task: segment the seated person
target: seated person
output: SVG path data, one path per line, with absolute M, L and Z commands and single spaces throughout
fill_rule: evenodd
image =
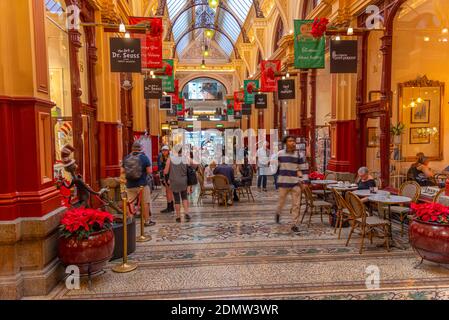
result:
M 245 186 L 250 186 L 252 185 L 253 175 L 253 169 L 251 165 L 249 164 L 248 163 L 248 159 L 246 156 L 244 159 L 244 164 L 240 166 L 239 167 L 239 171 L 241 175 L 240 184 L 240 185 Z
M 409 179 L 415 181 L 422 186 L 434 186 L 435 182 L 434 177 L 435 175 L 433 171 L 429 166 L 429 159 L 423 155 L 419 157 L 416 163 L 412 164 L 407 175 L 408 175 Z
M 213 172 L 215 176 L 216 175 L 223 175 L 227 177 L 232 189 L 234 190 L 233 194 L 234 194 L 233 200 L 235 201 L 239 201 L 238 195 L 236 190 L 239 186 L 239 182 L 235 179 L 234 170 L 232 166 L 228 164 L 224 163 L 218 165 Z
M 209 165 L 204 169 L 204 187 L 209 188 L 213 188 L 213 184 L 212 179 L 214 175 L 214 169 L 216 168 L 216 164 L 215 161 L 211 161 Z
M 373 187 L 376 187 L 376 183 L 374 179 L 369 173 L 369 171 L 367 167 L 360 167 L 358 171 L 358 178 L 357 180 L 358 190 L 368 190 Z

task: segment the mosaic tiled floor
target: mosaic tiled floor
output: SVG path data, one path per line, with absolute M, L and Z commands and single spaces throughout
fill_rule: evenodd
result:
M 356 234 L 346 248 L 345 243 L 349 229 L 344 227 L 340 241 L 326 217 L 322 225 L 319 216 L 314 217 L 311 228 L 301 224 L 299 235 L 290 231 L 289 207 L 284 212 L 279 225 L 275 223 L 273 214 L 276 206 L 277 196 L 276 191 L 260 192 L 254 187 L 255 203 L 244 199 L 229 208 L 213 206 L 208 198 L 199 207 L 194 196 L 191 210 L 192 222 L 177 224 L 172 215 L 157 213 L 165 207 L 164 195 L 160 190 L 153 193 L 152 211 L 158 225 L 145 229 L 152 237 L 151 241 L 137 244 L 137 250 L 128 259 L 138 263 L 138 269 L 132 273 L 120 274 L 111 271 L 111 267 L 122 261 L 109 262 L 104 275 L 94 278 L 90 289 L 85 281 L 79 290 L 67 290 L 63 282 L 44 298 L 49 299 L 221 299 L 449 299 L 449 267 L 424 262 L 419 268 L 415 268 L 419 260 L 410 248 L 406 250 L 394 248 L 389 252 L 378 246 L 383 241 L 376 238 L 373 244 L 367 243 L 364 253 L 359 255 L 360 238 Z M 400 238 L 398 225 L 394 225 L 394 238 L 407 246 L 407 237 Z M 373 268 L 379 271 L 379 287 L 371 280 Z

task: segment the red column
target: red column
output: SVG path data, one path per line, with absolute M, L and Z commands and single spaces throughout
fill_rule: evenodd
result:
M 0 220 L 4 221 L 24 217 L 41 217 L 57 208 L 60 204 L 60 198 L 58 190 L 54 186 L 53 178 L 54 150 L 54 138 L 51 115 L 52 102 L 32 97 L 23 97 L 19 98 L 0 96 L 0 155 Z
M 99 145 L 100 171 L 100 178 L 103 179 L 110 177 L 118 177 L 120 174 L 120 160 L 119 143 L 120 143 L 119 139 L 118 124 L 116 123 L 98 122 L 99 132 L 99 141 L 101 142 Z
M 355 140 L 357 132 L 356 125 L 356 120 L 341 120 L 331 122 L 331 159 L 328 165 L 328 170 L 339 172 L 356 172 L 357 170 L 358 162 L 357 147 L 355 146 L 356 140 Z
M 311 95 L 311 99 L 310 122 L 310 141 L 311 163 L 311 169 L 314 170 L 316 169 L 315 150 L 315 144 L 316 136 L 315 138 L 316 126 L 316 69 L 312 69 L 310 76 Z

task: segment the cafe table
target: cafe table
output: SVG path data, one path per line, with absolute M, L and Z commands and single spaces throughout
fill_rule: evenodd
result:
M 385 195 L 385 196 L 390 193 L 388 191 L 380 190 L 377 191 L 373 193 L 369 190 L 363 189 L 365 190 L 357 190 L 353 191 L 354 194 L 360 197 L 368 197 L 378 195 Z
M 402 196 L 390 195 L 389 193 L 384 195 L 380 194 L 372 195 L 368 197 L 368 200 L 379 204 L 387 205 L 388 209 L 388 213 L 387 217 L 390 222 L 389 229 L 389 231 L 391 239 L 391 246 L 392 246 L 405 250 L 406 248 L 401 245 L 393 239 L 392 230 L 391 209 L 391 205 L 397 205 L 409 203 L 413 200 L 412 199 L 408 197 Z
M 317 185 L 321 185 L 325 186 L 325 189 L 323 191 L 323 196 L 326 201 L 326 191 L 327 185 L 332 184 L 334 184 L 338 182 L 335 180 L 311 180 L 310 183 L 313 184 Z

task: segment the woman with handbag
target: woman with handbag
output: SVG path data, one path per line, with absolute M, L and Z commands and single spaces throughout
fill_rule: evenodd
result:
M 164 170 L 164 174 L 169 176 L 169 184 L 171 189 L 173 193 L 175 205 L 176 218 L 176 222 L 181 223 L 181 199 L 183 204 L 185 219 L 186 221 L 190 221 L 191 217 L 189 214 L 189 204 L 187 196 L 188 183 L 189 167 L 183 160 L 182 155 L 182 147 L 177 144 L 174 148 L 174 154 L 168 159 Z

